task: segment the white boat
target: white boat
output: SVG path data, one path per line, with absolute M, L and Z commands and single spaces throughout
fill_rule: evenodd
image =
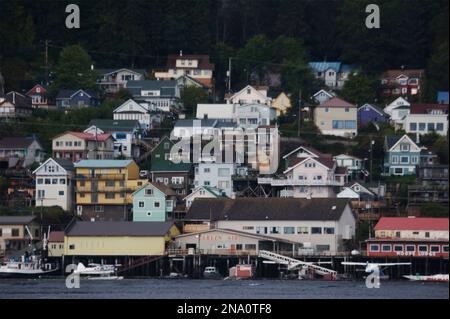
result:
M 125 277 L 121 276 L 116 276 L 106 275 L 104 276 L 99 276 L 91 277 L 87 277 L 88 280 L 121 280 Z
M 30 255 L 32 256 L 21 256 L 19 260 L 12 259 L 3 263 L 0 267 L 0 277 L 12 277 L 10 278 L 24 277 L 29 278 L 38 277 L 55 273 L 59 269 L 57 265 L 52 263 L 45 263 L 41 256 Z
M 209 279 L 215 279 L 220 278 L 222 277 L 220 273 L 217 271 L 216 267 L 208 266 L 210 267 L 205 267 L 205 269 L 203 273 L 203 277 Z
M 83 263 L 78 263 L 77 268 L 74 272 L 75 274 L 91 276 L 105 276 L 114 274 L 116 271 L 116 267 L 113 265 L 109 265 L 93 264 L 95 263 L 88 264 L 88 267 L 85 267 Z
M 421 275 L 404 275 L 404 277 L 412 281 L 422 281 L 441 282 L 449 282 L 449 275 L 447 274 L 438 274 L 434 275 L 427 275 L 429 276 Z

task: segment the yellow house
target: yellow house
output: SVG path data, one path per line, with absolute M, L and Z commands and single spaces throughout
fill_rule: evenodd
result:
M 76 177 L 75 197 L 77 214 L 92 220 L 129 220 L 132 199 L 131 194 L 149 181 L 146 179 L 139 179 L 139 166 L 132 160 L 83 160 L 74 164 Z
M 77 221 L 70 225 L 66 231 L 64 241 L 64 252 L 66 256 L 151 256 L 164 255 L 168 248 L 174 237 L 180 234 L 178 228 L 171 222 L 138 222 L 116 221 L 78 222 Z
M 314 120 L 316 125 L 322 134 L 340 136 L 350 138 L 357 136 L 357 108 L 356 106 L 337 97 L 334 97 L 326 101 L 315 107 L 314 112 Z
M 272 108 L 273 106 L 276 110 L 277 116 L 280 116 L 281 114 L 285 114 L 287 111 L 291 106 L 291 102 L 288 96 L 283 92 L 281 92 L 272 102 Z
M 51 257 L 61 257 L 64 253 L 64 232 L 62 231 L 51 231 L 49 235 L 48 242 L 48 256 Z

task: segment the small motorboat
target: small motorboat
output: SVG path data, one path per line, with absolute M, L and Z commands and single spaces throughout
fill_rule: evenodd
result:
M 220 274 L 216 268 L 217 267 L 210 266 L 209 267 L 205 267 L 205 269 L 203 273 L 203 277 L 207 279 L 217 279 L 222 278 L 221 274 Z
M 416 274 L 417 275 L 406 275 L 402 276 L 412 281 L 421 281 L 440 282 L 449 282 L 449 275 L 447 274 L 442 274 L 428 275 L 428 276 Z

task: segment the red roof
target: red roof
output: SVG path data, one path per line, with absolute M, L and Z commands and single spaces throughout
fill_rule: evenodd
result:
M 64 242 L 64 231 L 51 231 L 49 235 L 49 242 Z
M 377 230 L 434 230 L 449 231 L 449 218 L 434 218 L 396 217 L 382 217 L 377 224 L 374 229 Z
M 334 97 L 324 102 L 319 106 L 323 107 L 356 107 L 356 106 L 337 97 Z
M 443 104 L 437 104 L 415 103 L 410 106 L 410 113 L 413 114 L 427 114 L 431 113 L 432 110 L 442 110 L 447 111 L 446 113 L 448 114 L 449 105 Z
M 88 140 L 95 141 L 95 140 L 100 141 L 105 141 L 110 137 L 112 136 L 111 133 L 98 134 L 96 137 L 94 134 L 93 134 L 82 132 L 78 132 L 68 131 L 70 132 L 66 132 L 55 137 L 54 138 L 67 134 L 70 134 L 75 136 L 79 138 L 84 140 Z

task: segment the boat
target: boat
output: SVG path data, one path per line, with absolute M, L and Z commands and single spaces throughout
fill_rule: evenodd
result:
M 52 274 L 53 274 L 60 269 L 57 264 L 45 262 L 45 260 L 40 256 L 34 255 L 29 256 L 22 256 L 17 259 L 11 259 L 3 263 L 0 267 L 0 277 L 5 277 L 16 278 L 20 277 L 29 278 L 34 278 Z
M 253 265 L 249 264 L 239 264 L 229 269 L 229 279 L 238 279 L 236 280 L 243 279 L 250 279 L 254 277 L 255 275 L 255 268 Z
M 125 277 L 121 276 L 115 276 L 107 275 L 103 275 L 101 276 L 88 277 L 85 279 L 92 280 L 121 280 Z
M 447 274 L 439 274 L 431 275 L 425 276 L 427 275 L 421 275 L 417 274 L 415 275 L 406 275 L 402 276 L 412 281 L 421 281 L 440 282 L 449 282 L 449 275 Z
M 87 279 L 92 280 L 119 280 L 123 279 L 123 276 L 117 276 L 117 269 L 116 265 L 105 265 L 101 264 L 91 263 L 86 267 L 83 263 L 79 262 L 76 268 L 72 273 L 82 276 Z
M 222 278 L 221 274 L 217 271 L 216 267 L 210 266 L 209 267 L 205 267 L 205 269 L 203 273 L 203 277 L 207 279 L 215 279 Z

